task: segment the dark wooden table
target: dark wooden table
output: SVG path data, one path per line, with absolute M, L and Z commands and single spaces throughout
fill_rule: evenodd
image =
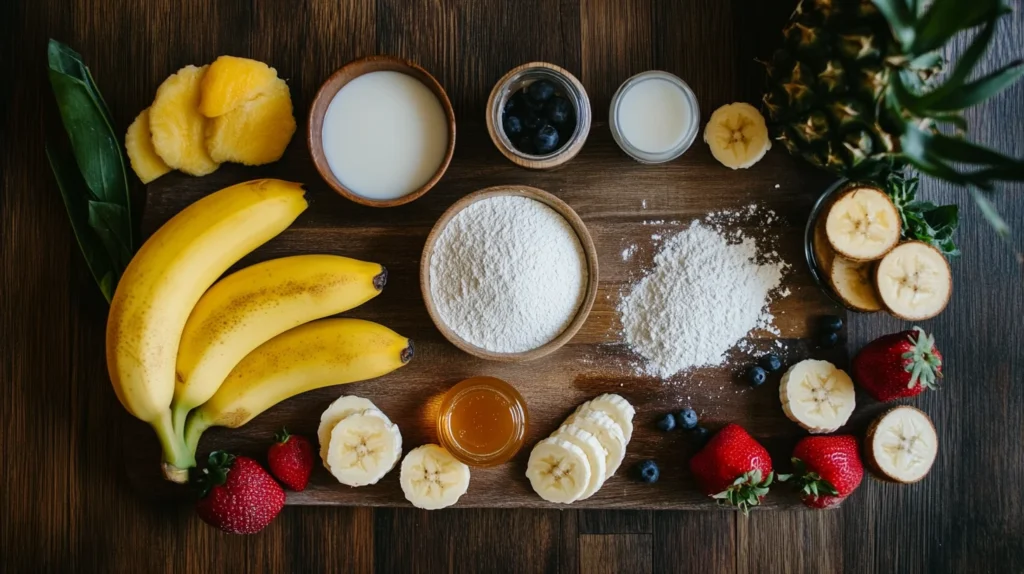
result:
M 479 121 L 490 85 L 511 66 L 536 58 L 559 63 L 578 75 L 590 91 L 600 120 L 615 86 L 633 73 L 657 67 L 678 74 L 691 83 L 706 113 L 731 100 L 757 101 L 763 78 L 752 58 L 769 53 L 794 2 L 785 0 L 538 0 L 498 1 L 308 0 L 5 0 L 0 7 L 0 177 L 2 289 L 0 385 L 0 572 L 366 571 L 555 572 L 1023 572 L 1024 556 L 1024 287 L 1013 249 L 1024 250 L 1019 230 L 1011 247 L 994 236 L 964 192 L 928 182 L 927 195 L 963 205 L 962 258 L 954 264 L 956 292 L 947 312 L 924 326 L 935 331 L 948 359 L 944 389 L 916 400 L 937 422 L 942 444 L 936 467 L 924 483 L 904 488 L 868 480 L 842 509 L 829 512 L 755 512 L 748 518 L 729 512 L 462 510 L 433 512 L 358 508 L 289 508 L 261 534 L 248 537 L 227 536 L 206 526 L 186 507 L 145 503 L 127 487 L 121 459 L 122 433 L 150 431 L 125 415 L 109 387 L 102 353 L 106 306 L 82 263 L 43 152 L 43 135 L 54 111 L 45 72 L 45 40 L 54 36 L 83 52 L 121 128 L 146 104 L 163 78 L 184 64 L 209 62 L 223 52 L 271 61 L 292 84 L 298 112 L 304 112 L 317 86 L 332 70 L 356 56 L 385 52 L 413 58 L 435 73 L 450 95 L 460 119 Z M 1024 155 L 1024 85 L 1018 85 L 969 115 L 975 137 L 1019 157 Z M 1024 56 L 1024 11 L 1004 20 L 988 67 Z M 905 325 L 884 317 L 857 317 L 851 321 L 851 347 Z M 996 202 L 1013 226 L 1024 227 L 1024 185 L 1009 186 Z

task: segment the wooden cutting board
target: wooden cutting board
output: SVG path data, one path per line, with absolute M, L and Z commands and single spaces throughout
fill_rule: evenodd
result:
M 200 454 L 219 448 L 263 458 L 276 430 L 282 426 L 315 439 L 320 413 L 342 393 L 368 397 L 400 427 L 405 449 L 436 441 L 434 418 L 441 395 L 456 382 L 474 375 L 494 375 L 515 385 L 527 401 L 530 419 L 526 445 L 511 462 L 493 469 L 473 469 L 469 492 L 458 502 L 461 507 L 552 507 L 533 492 L 524 474 L 531 446 L 556 429 L 578 404 L 605 391 L 620 393 L 636 406 L 635 432 L 622 468 L 595 496 L 573 507 L 677 509 L 713 509 L 714 503 L 697 490 L 686 463 L 695 450 L 684 431 L 659 432 L 654 422 L 665 413 L 691 405 L 713 431 L 730 421 L 743 425 L 768 448 L 777 464 L 786 470 L 792 446 L 805 433 L 785 417 L 779 405 L 777 374 L 759 389 L 751 389 L 741 378 L 750 354 L 773 348 L 789 363 L 813 356 L 846 364 L 845 350 L 820 351 L 810 340 L 817 315 L 840 312 L 815 286 L 803 259 L 802 232 L 813 202 L 830 180 L 776 148 L 751 170 L 732 171 L 718 164 L 699 140 L 683 157 L 666 165 L 646 166 L 633 161 L 618 150 L 606 125 L 596 124 L 581 154 L 561 170 L 535 173 L 513 166 L 492 146 L 482 122 L 459 124 L 455 156 L 446 175 L 428 195 L 408 205 L 383 210 L 359 206 L 333 193 L 316 173 L 305 147 L 301 127 L 283 161 L 257 169 L 226 165 L 203 179 L 172 173 L 149 185 L 142 227 L 146 236 L 190 203 L 215 190 L 255 177 L 272 176 L 305 183 L 311 205 L 292 227 L 241 261 L 237 267 L 290 254 L 331 253 L 382 263 L 390 270 L 384 294 L 345 315 L 379 322 L 416 341 L 416 358 L 407 366 L 380 379 L 310 392 L 276 405 L 240 429 L 210 429 L 200 442 Z M 463 353 L 443 339 L 427 315 L 418 286 L 418 264 L 427 234 L 442 212 L 461 197 L 483 187 L 518 183 L 546 189 L 571 205 L 584 220 L 595 242 L 600 264 L 600 288 L 587 323 L 567 346 L 533 363 L 505 364 L 485 361 Z M 741 224 L 746 234 L 770 237 L 791 268 L 783 283 L 790 293 L 770 306 L 781 336 L 752 332 L 750 352 L 735 351 L 726 366 L 702 369 L 665 381 L 635 374 L 636 357 L 621 343 L 616 306 L 625 290 L 649 268 L 658 245 L 651 235 L 667 237 L 710 212 L 745 208 L 753 202 L 775 211 L 777 219 L 754 218 Z M 376 485 L 354 489 L 341 485 L 318 463 L 306 491 L 288 494 L 288 504 L 406 506 L 395 470 Z M 157 498 L 183 496 L 186 491 L 159 478 L 158 449 L 154 434 L 141 424 L 124 438 L 128 473 L 139 491 Z M 648 457 L 657 460 L 662 470 L 659 483 L 647 485 L 631 477 L 631 467 Z M 772 488 L 766 508 L 801 508 L 789 488 Z

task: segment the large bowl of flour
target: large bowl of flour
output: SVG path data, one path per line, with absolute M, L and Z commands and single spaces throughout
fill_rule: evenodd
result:
M 523 361 L 537 359 L 554 351 L 570 340 L 584 323 L 596 297 L 598 282 L 598 263 L 593 241 L 582 220 L 567 204 L 543 190 L 525 186 L 497 186 L 475 192 L 458 201 L 440 217 L 428 237 L 420 262 L 421 291 L 430 317 L 444 337 L 460 349 L 475 356 L 497 361 Z

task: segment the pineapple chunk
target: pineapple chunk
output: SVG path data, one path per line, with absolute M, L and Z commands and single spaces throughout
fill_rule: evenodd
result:
M 273 89 L 277 76 L 276 70 L 259 61 L 231 56 L 220 56 L 209 68 L 202 80 L 199 110 L 205 117 L 212 118 L 222 116 L 250 100 Z
M 195 176 L 207 175 L 218 168 L 219 164 L 211 159 L 206 149 L 204 137 L 207 120 L 198 110 L 201 80 L 207 67 L 199 68 L 191 65 L 183 68 L 166 79 L 158 88 L 154 102 L 150 108 L 149 119 L 152 142 L 157 154 L 170 167 Z
M 296 129 L 296 125 L 289 90 L 284 80 L 276 79 L 270 89 L 224 114 L 209 121 L 206 134 L 206 145 L 210 155 L 216 161 L 241 163 L 247 165 L 259 165 L 274 162 L 281 158 Z
M 133 170 L 142 182 L 147 184 L 172 170 L 156 153 L 152 142 L 149 123 L 149 107 L 142 111 L 128 128 L 125 138 L 125 147 Z

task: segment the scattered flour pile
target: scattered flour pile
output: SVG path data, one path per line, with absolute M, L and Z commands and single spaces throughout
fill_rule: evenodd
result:
M 689 228 L 666 240 L 654 261 L 654 268 L 622 299 L 619 308 L 625 339 L 631 349 L 647 360 L 643 369 L 647 374 L 667 378 L 686 369 L 723 364 L 728 351 L 755 328 L 770 328 L 773 317 L 766 310 L 770 292 L 778 287 L 787 264 L 779 260 L 776 253 L 761 256 L 763 263 L 758 263 L 759 254 L 755 240 L 738 233 L 731 234 L 740 242 L 731 244 L 724 234 L 695 220 Z

